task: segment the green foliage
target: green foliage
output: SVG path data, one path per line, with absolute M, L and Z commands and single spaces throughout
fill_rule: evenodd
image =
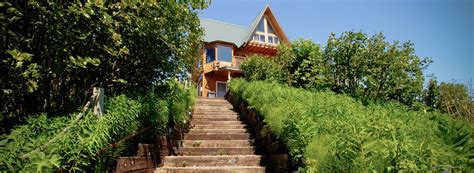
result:
M 106 100 L 104 116 L 98 118 L 89 112 L 79 121 L 75 122 L 75 115 L 50 118 L 45 114 L 31 117 L 27 119 L 27 124 L 17 127 L 8 135 L 2 135 L 0 139 L 0 171 L 20 171 L 24 172 L 37 171 L 41 172 L 46 171 L 51 172 L 55 170 L 74 171 L 104 171 L 109 163 L 114 161 L 127 148 L 125 143 L 119 143 L 117 147 L 107 149 L 108 145 L 121 140 L 134 133 L 149 126 L 155 127 L 155 133 L 165 132 L 169 119 L 176 120 L 186 120 L 188 111 L 192 108 L 196 92 L 192 89 L 186 89 L 176 81 L 172 81 L 170 86 L 173 90 L 171 95 L 178 95 L 173 98 L 163 97 L 155 93 L 151 93 L 133 98 L 123 95 L 112 97 Z M 53 138 L 56 138 L 48 146 L 44 145 Z M 64 134 L 63 130 L 70 125 L 73 125 Z M 183 107 L 173 105 L 183 103 Z
M 323 48 L 310 40 L 306 40 L 300 39 L 292 42 L 290 46 L 280 45 L 278 53 L 274 59 L 263 61 L 252 61 L 246 62 L 243 69 L 246 73 L 247 79 L 252 80 L 268 80 L 285 81 L 291 86 L 300 87 L 318 91 L 330 89 L 338 93 L 345 93 L 366 102 L 383 101 L 395 100 L 410 106 L 415 106 L 419 104 L 423 95 L 423 84 L 424 78 L 422 72 L 430 62 L 429 58 L 421 59 L 414 54 L 413 44 L 409 42 L 401 44 L 397 41 L 392 44 L 388 43 L 382 33 L 376 34 L 370 37 L 366 34 L 361 32 L 344 32 L 339 38 L 334 33 L 329 36 L 327 45 Z M 273 73 L 278 74 L 276 77 L 271 75 Z M 275 61 L 278 66 L 272 64 Z M 265 71 L 270 68 L 269 72 Z
M 474 107 L 474 103 L 470 98 L 466 86 L 462 84 L 450 83 L 446 83 L 442 82 L 437 88 L 439 93 L 438 101 L 438 107 L 441 111 L 449 113 L 457 117 L 468 118 L 466 117 L 472 118 L 474 117 L 473 113 Z
M 294 71 L 291 72 L 294 74 L 294 82 L 297 86 L 307 88 L 317 87 L 325 84 L 327 80 L 325 75 L 326 71 L 325 67 L 326 65 L 323 58 L 322 53 L 321 46 L 309 40 L 304 40 L 300 39 L 292 43 L 294 53 L 296 58 L 293 64 Z
M 438 104 L 439 94 L 439 89 L 438 84 L 436 79 L 430 79 L 427 87 L 425 93 L 424 101 L 426 106 L 427 106 L 432 109 L 437 108 Z
M 149 89 L 154 81 L 168 79 L 175 76 L 192 66 L 197 49 L 201 41 L 202 32 L 197 14 L 199 10 L 207 6 L 206 1 L 185 2 L 167 1 L 66 1 L 62 2 L 36 1 L 10 1 L 0 2 L 1 15 L 0 36 L 1 40 L 0 51 L 2 58 L 0 62 L 0 89 L 0 103 L 2 115 L 0 119 L 4 125 L 0 129 L 0 133 L 6 133 L 12 125 L 21 123 L 27 116 L 40 112 L 47 112 L 49 116 L 62 115 L 73 110 L 81 105 L 93 86 L 106 87 L 108 95 L 118 95 L 124 91 Z
M 282 70 L 280 65 L 279 65 L 272 59 L 268 57 L 255 56 L 251 56 L 245 61 L 240 65 L 240 67 L 244 73 L 246 78 L 249 80 L 267 80 L 283 82 L 284 76 L 283 70 Z
M 176 80 L 168 80 L 164 85 L 159 86 L 159 90 L 163 90 L 168 92 L 163 92 L 161 97 L 167 101 L 170 113 L 169 119 L 168 121 L 174 125 L 181 125 L 185 124 L 188 119 L 188 115 L 189 111 L 193 109 L 195 103 L 195 99 L 197 96 L 197 92 L 196 87 L 192 86 L 188 86 L 188 88 L 182 85 Z
M 310 88 L 314 88 L 321 89 L 325 87 L 327 82 L 326 76 L 327 70 L 327 65 L 322 55 L 322 47 L 318 44 L 315 43 L 310 40 L 299 39 L 292 42 L 291 47 L 280 45 L 278 54 L 275 59 L 283 68 L 287 70 L 287 74 L 290 79 L 289 79 L 288 83 L 292 85 L 297 87 Z
M 474 168 L 472 163 L 474 148 L 474 142 L 472 138 L 474 131 L 472 125 L 455 120 L 444 114 L 433 112 L 414 111 L 405 106 L 395 103 L 388 103 L 381 105 L 373 104 L 365 106 L 350 97 L 327 91 L 314 92 L 306 90 L 284 86 L 280 84 L 261 81 L 248 82 L 242 79 L 233 79 L 230 84 L 230 91 L 235 94 L 238 98 L 247 102 L 249 106 L 264 117 L 264 121 L 272 133 L 285 142 L 292 159 L 303 170 L 311 172 L 381 172 L 404 171 L 429 171 L 437 165 L 451 165 L 456 170 L 468 171 Z
M 388 43 L 382 33 L 376 34 L 370 37 L 361 32 L 345 32 L 338 39 L 333 33 L 328 39 L 328 44 L 325 50 L 325 57 L 330 64 L 329 70 L 331 75 L 327 78 L 331 79 L 333 90 L 349 94 L 367 101 L 373 100 L 380 101 L 396 100 L 404 104 L 412 106 L 423 93 L 423 84 L 424 78 L 422 72 L 430 62 L 429 58 L 421 59 L 414 54 L 413 44 L 409 42 L 401 44 L 397 41 L 392 44 Z

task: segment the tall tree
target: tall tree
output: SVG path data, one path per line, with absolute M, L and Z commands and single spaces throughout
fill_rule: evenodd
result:
M 308 88 L 319 88 L 326 85 L 327 80 L 325 75 L 327 66 L 323 58 L 322 53 L 322 49 L 320 45 L 315 43 L 310 40 L 306 40 L 300 39 L 292 42 L 292 51 L 295 57 L 295 58 L 292 64 L 290 73 L 292 73 L 293 83 L 294 86 Z
M 395 100 L 408 105 L 413 105 L 418 102 L 423 93 L 423 71 L 432 61 L 428 58 L 421 59 L 414 54 L 413 43 L 407 42 L 400 44 L 397 40 L 393 44 L 387 43 L 382 33 L 376 34 L 370 37 L 361 32 L 345 32 L 339 38 L 333 34 L 329 37 L 324 56 L 329 66 L 328 74 L 333 90 L 337 92 L 347 93 L 351 95 L 362 99 L 366 101 L 380 101 Z
M 430 79 L 428 83 L 428 85 L 425 92 L 426 92 L 425 95 L 424 99 L 425 105 L 429 107 L 430 109 L 434 109 L 437 108 L 438 104 L 439 94 L 439 88 L 438 83 L 436 79 Z
M 439 86 L 439 93 L 438 108 L 445 112 L 449 113 L 457 117 L 470 118 L 474 118 L 473 111 L 472 113 L 474 104 L 470 99 L 466 85 L 454 83 L 448 83 L 442 82 Z
M 197 13 L 201 9 L 208 5 L 203 1 L 178 3 L 173 1 L 100 1 L 68 1 L 64 2 L 34 1 L 11 1 L 1 2 L 0 7 L 2 14 L 0 36 L 2 40 L 0 47 L 2 58 L 0 65 L 0 101 L 2 112 L 2 124 L 16 124 L 7 122 L 19 122 L 28 115 L 38 112 L 47 112 L 51 113 L 74 110 L 82 104 L 89 93 L 91 87 L 106 87 L 108 96 L 131 89 L 142 90 L 150 86 L 153 81 L 168 78 L 181 72 L 192 64 L 202 34 Z

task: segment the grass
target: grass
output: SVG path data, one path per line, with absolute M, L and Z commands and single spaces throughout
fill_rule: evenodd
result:
M 452 169 L 464 171 L 474 169 L 474 154 L 473 128 L 471 124 L 452 119 L 449 115 L 433 112 L 414 111 L 400 104 L 394 103 L 388 103 L 381 105 L 371 105 L 365 106 L 350 97 L 329 92 L 316 92 L 284 86 L 279 84 L 261 81 L 248 82 L 242 79 L 233 79 L 230 84 L 230 91 L 239 99 L 248 103 L 249 107 L 264 117 L 264 121 L 272 133 L 285 142 L 292 160 L 296 164 L 304 171 L 317 172 L 340 171 L 344 172 L 395 171 L 428 171 L 434 169 L 438 165 L 450 165 Z

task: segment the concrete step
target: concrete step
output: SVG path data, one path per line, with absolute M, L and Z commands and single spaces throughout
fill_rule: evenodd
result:
M 244 133 L 246 134 L 250 134 L 250 133 L 245 131 L 247 129 L 244 129 L 240 130 L 230 129 L 211 129 L 207 131 L 203 131 L 200 129 L 198 130 L 192 130 L 187 133 L 187 135 L 217 135 L 234 134 L 240 134 Z M 241 130 L 245 130 L 243 131 Z
M 232 109 L 216 108 L 208 108 L 196 109 L 195 107 L 194 112 L 220 112 L 218 111 L 223 112 L 230 112 L 235 113 Z
M 204 103 L 197 103 L 196 102 L 195 107 L 202 107 L 200 106 L 209 107 L 220 107 L 224 106 L 230 108 L 231 108 L 234 106 L 228 103 L 216 103 L 206 102 Z
M 211 167 L 205 166 L 207 167 L 162 167 L 154 171 L 156 172 L 153 173 L 265 173 L 266 168 L 261 166 L 225 166 Z
M 194 110 L 195 109 L 221 109 L 232 110 L 233 108 L 233 106 L 229 104 L 211 104 L 206 103 L 202 104 L 195 104 Z
M 197 125 L 211 125 L 222 126 L 233 125 L 237 125 L 244 124 L 240 121 L 235 120 L 229 121 L 205 121 L 195 120 L 191 120 L 192 124 Z
M 255 151 L 256 151 L 255 147 L 229 147 L 225 148 L 213 147 L 182 147 L 177 151 L 177 155 L 195 156 L 204 155 L 249 155 L 256 154 Z
M 254 155 L 233 155 L 215 156 L 211 156 L 205 155 L 207 156 L 167 156 L 163 159 L 164 167 L 181 167 L 204 166 L 259 166 L 262 160 L 262 156 Z
M 193 115 L 198 115 L 213 116 L 238 116 L 239 114 L 235 112 L 229 111 L 223 111 L 221 112 L 193 112 Z
M 193 115 L 239 115 L 238 113 L 231 111 L 195 111 L 194 110 Z
M 235 116 L 223 116 L 219 117 L 211 116 L 193 116 L 193 121 L 239 121 L 239 117 Z
M 218 111 L 216 110 L 221 111 L 233 111 L 233 107 L 229 107 L 228 105 L 219 105 L 205 106 L 201 106 L 197 105 L 199 106 L 194 107 L 194 111 L 205 111 L 209 110 L 214 111 L 212 110 Z
M 247 140 L 251 138 L 251 135 L 248 133 L 224 133 L 226 134 L 218 133 L 205 133 L 207 134 L 198 133 L 192 134 L 188 133 L 184 138 L 186 140 Z
M 222 117 L 240 117 L 240 115 L 238 114 L 193 114 L 193 118 L 210 118 L 217 117 L 215 118 Z
M 238 115 L 238 113 L 228 110 L 194 110 L 193 114 L 196 115 L 196 114 L 209 115 Z
M 188 132 L 191 133 L 191 132 L 194 133 L 247 133 L 247 129 L 243 128 L 239 128 L 237 129 L 192 129 Z
M 154 158 L 150 157 L 129 156 L 128 156 L 126 157 L 119 157 L 117 160 L 116 171 L 119 172 L 133 172 L 143 170 L 147 170 L 153 168 L 154 168 L 159 165 L 155 164 Z
M 222 148 L 231 147 L 249 147 L 254 145 L 254 140 L 182 140 L 183 147 L 224 147 Z
M 204 106 L 213 105 L 211 106 L 216 105 L 223 105 L 232 106 L 231 104 L 225 101 L 197 101 L 196 104 L 198 105 L 202 105 Z
M 200 112 L 198 113 L 207 112 L 224 112 L 235 113 L 234 111 L 230 109 L 220 108 L 202 108 L 200 109 L 196 108 L 195 107 L 194 112 Z
M 194 124 L 193 130 L 194 129 L 235 129 L 246 128 L 246 125 L 244 124 L 212 124 Z
M 229 112 L 225 111 L 227 112 L 195 112 L 194 111 L 193 116 L 239 116 L 239 114 L 234 112 Z
M 210 101 L 228 101 L 223 98 L 215 98 L 203 97 L 199 97 L 197 98 L 196 99 L 196 100 L 201 101 L 201 100 Z

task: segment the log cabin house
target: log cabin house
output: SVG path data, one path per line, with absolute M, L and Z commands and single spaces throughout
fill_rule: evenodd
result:
M 204 43 L 199 55 L 198 67 L 199 71 L 193 74 L 193 78 L 198 88 L 198 95 L 204 97 L 223 97 L 227 91 L 227 83 L 231 78 L 240 77 L 244 75 L 238 66 L 248 57 L 253 54 L 266 55 L 270 57 L 276 55 L 278 43 L 288 43 L 289 41 L 271 10 L 268 4 L 258 15 L 254 20 L 249 27 L 244 27 L 224 22 L 207 19 L 200 19 L 201 26 L 204 30 Z

